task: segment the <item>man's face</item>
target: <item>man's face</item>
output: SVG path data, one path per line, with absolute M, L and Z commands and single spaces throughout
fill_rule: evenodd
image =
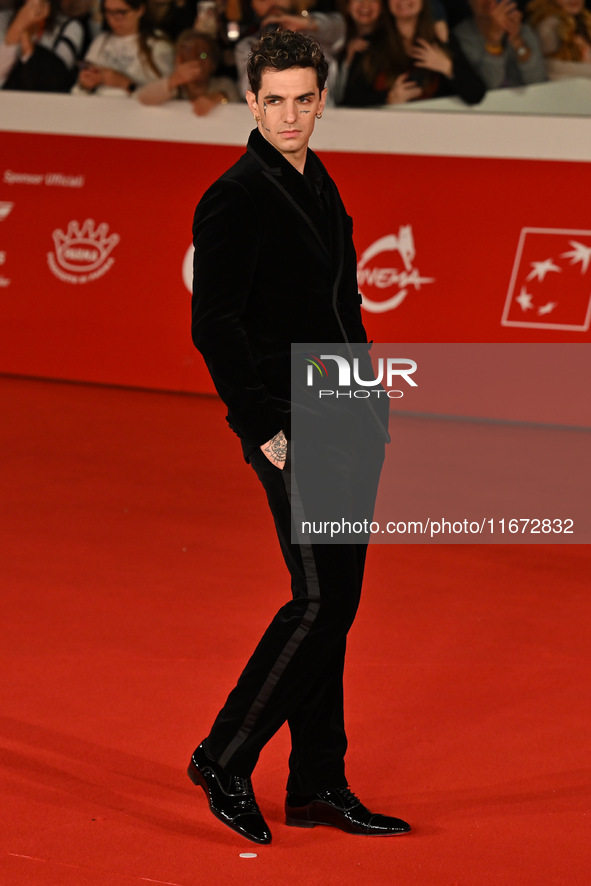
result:
M 257 96 L 251 91 L 247 91 L 246 96 L 250 109 L 258 123 L 258 128 L 263 136 L 292 163 L 305 155 L 309 139 L 314 129 L 317 114 L 321 114 L 324 108 L 326 96 L 326 89 L 320 94 L 317 82 L 316 71 L 312 68 L 292 68 L 282 71 L 268 68 L 263 71 L 260 89 Z

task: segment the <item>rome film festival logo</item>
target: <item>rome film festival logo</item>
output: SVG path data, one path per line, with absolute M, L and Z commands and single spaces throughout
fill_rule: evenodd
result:
M 103 222 L 96 227 L 93 219 L 86 219 L 81 227 L 77 221 L 70 221 L 66 233 L 59 229 L 53 230 L 54 251 L 47 254 L 48 265 L 56 277 L 63 281 L 74 284 L 86 283 L 100 278 L 111 268 L 115 260 L 110 254 L 120 240 L 119 234 L 108 234 L 109 225 Z
M 591 322 L 591 230 L 522 228 L 501 322 L 505 326 L 558 330 L 587 331 Z
M 368 311 L 374 313 L 382 313 L 399 307 L 412 289 L 416 292 L 420 290 L 423 285 L 435 282 L 434 278 L 421 277 L 418 268 L 414 266 L 416 252 L 412 228 L 409 224 L 400 227 L 397 235 L 389 234 L 377 240 L 364 251 L 358 263 L 357 274 L 359 287 L 363 300 L 363 307 Z M 386 253 L 392 254 L 387 265 Z

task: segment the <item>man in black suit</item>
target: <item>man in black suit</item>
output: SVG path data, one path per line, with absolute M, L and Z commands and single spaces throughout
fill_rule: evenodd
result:
M 286 824 L 303 827 L 325 824 L 353 833 L 390 835 L 409 832 L 409 826 L 399 819 L 371 813 L 349 789 L 343 762 L 347 745 L 343 715 L 343 672 L 346 636 L 357 611 L 365 562 L 366 540 L 337 545 L 318 543 L 301 532 L 293 536 L 293 508 L 298 484 L 291 465 L 290 414 L 290 347 L 292 342 L 367 343 L 361 317 L 351 223 L 335 186 L 319 159 L 308 148 L 308 141 L 325 105 L 327 65 L 320 47 L 310 37 L 284 30 L 263 35 L 250 54 L 248 103 L 257 125 L 240 160 L 206 191 L 197 208 L 193 227 L 195 251 L 192 336 L 228 409 L 228 421 L 240 438 L 245 454 L 265 488 L 285 561 L 291 575 L 292 597 L 276 614 L 202 744 L 194 751 L 188 770 L 190 778 L 204 789 L 213 814 L 234 830 L 257 843 L 270 843 L 271 833 L 255 801 L 250 777 L 263 746 L 287 719 L 292 738 L 286 805 Z M 344 501 L 360 499 L 365 513 L 371 516 L 387 432 L 387 416 L 358 438 L 352 450 L 327 458 L 325 475 L 333 475 L 333 488 L 345 492 Z

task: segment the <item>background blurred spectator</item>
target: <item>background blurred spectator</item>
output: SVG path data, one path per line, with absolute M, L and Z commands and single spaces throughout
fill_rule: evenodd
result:
M 3 11 L 2 15 L 6 28 L 0 47 L 0 83 L 3 89 L 51 92 L 68 92 L 76 77 L 76 63 L 82 55 L 84 46 L 84 28 L 77 20 L 67 18 L 60 9 L 57 0 L 24 0 L 14 12 Z
M 591 76 L 591 12 L 584 7 L 583 0 L 533 0 L 528 6 L 529 19 L 539 38 L 543 52 L 547 60 L 549 79 L 560 79 L 568 77 Z
M 388 0 L 393 26 L 391 65 L 386 77 L 389 87 L 385 94 L 386 103 L 393 104 L 447 95 L 457 95 L 470 105 L 482 100 L 486 90 L 483 80 L 470 64 L 453 34 L 445 46 L 438 38 L 428 0 Z
M 546 68 L 538 39 L 532 29 L 522 21 L 522 14 L 513 0 L 470 0 L 472 15 L 456 26 L 454 33 L 468 59 L 479 72 L 489 89 L 519 86 L 544 81 L 546 77 Z
M 216 43 L 210 36 L 189 30 L 180 35 L 176 45 L 176 60 L 174 72 L 168 77 L 162 78 L 139 88 L 135 94 L 140 103 L 148 105 L 159 105 L 176 98 L 190 100 L 197 115 L 202 116 L 208 113 L 219 104 L 238 101 L 238 93 L 235 83 L 227 77 L 218 77 L 214 76 L 218 61 L 218 51 Z
M 162 36 L 155 32 L 146 11 L 146 6 L 138 0 L 102 0 L 101 6 L 104 18 L 105 31 L 93 41 L 85 57 L 85 67 L 81 70 L 77 84 L 73 91 L 78 93 L 115 94 L 123 95 L 133 92 L 136 87 L 172 73 L 174 62 L 174 51 L 170 42 Z
M 345 11 L 346 37 L 345 45 L 338 55 L 335 65 L 331 66 L 329 85 L 329 97 L 338 105 L 353 107 L 365 107 L 384 104 L 386 87 L 385 74 L 390 68 L 392 40 L 392 26 L 384 5 L 385 0 L 348 0 Z
M 236 81 L 237 75 L 234 52 L 234 48 L 239 39 L 255 29 L 245 15 L 242 0 L 197 0 L 197 15 L 192 26 L 193 30 L 210 35 L 216 42 L 219 49 L 219 58 L 217 72 L 218 76 L 228 77 Z

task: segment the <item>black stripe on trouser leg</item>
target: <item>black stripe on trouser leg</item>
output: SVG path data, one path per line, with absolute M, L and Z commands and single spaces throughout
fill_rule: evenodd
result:
M 322 790 L 346 786 L 345 759 L 347 744 L 343 707 L 343 670 L 345 661 L 346 637 L 343 636 L 323 663 L 317 668 L 306 693 L 288 716 L 292 747 L 289 762 L 289 775 L 287 791 L 301 795 L 313 794 Z M 357 587 L 356 598 L 348 604 L 356 611 L 361 593 L 367 545 L 342 546 L 338 548 L 328 545 L 315 549 L 320 557 L 332 551 L 347 556 L 348 574 L 355 579 Z M 316 559 L 320 579 L 325 573 L 322 560 Z M 350 608 L 350 617 L 355 615 Z
M 297 532 L 299 548 L 306 580 L 309 602 L 299 625 L 294 631 L 278 656 L 237 733 L 217 760 L 222 767 L 227 766 L 232 757 L 248 738 L 270 698 L 274 689 L 314 624 L 320 608 L 320 595 L 319 582 L 312 547 L 306 534 L 297 531 L 297 526 L 302 527 L 305 516 L 295 477 L 291 471 L 284 471 L 282 476 Z
M 292 745 L 289 760 L 288 792 L 301 795 L 312 794 L 322 790 L 347 786 L 344 763 L 347 746 L 343 707 L 343 670 L 345 661 L 346 637 L 335 648 L 330 658 L 318 672 L 307 693 L 298 706 L 289 714 L 288 721 Z

